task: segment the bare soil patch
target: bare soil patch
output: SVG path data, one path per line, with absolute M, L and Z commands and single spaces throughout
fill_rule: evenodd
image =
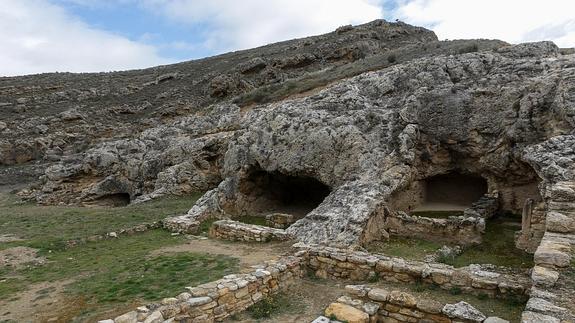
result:
M 5 267 L 19 268 L 27 264 L 41 264 L 45 262 L 45 258 L 37 255 L 38 249 L 27 247 L 20 246 L 16 247 L 13 247 L 2 250 L 0 250 L 0 268 Z
M 149 255 L 152 257 L 169 253 L 192 252 L 200 252 L 210 255 L 224 255 L 234 257 L 240 259 L 240 267 L 245 268 L 251 266 L 260 264 L 266 261 L 276 259 L 288 252 L 293 242 L 249 243 L 233 242 L 193 237 L 187 243 L 173 246 L 164 247 L 154 251 Z

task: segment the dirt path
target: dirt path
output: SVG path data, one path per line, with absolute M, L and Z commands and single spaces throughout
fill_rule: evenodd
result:
M 53 322 L 57 322 L 57 318 L 48 314 L 56 309 L 66 308 L 75 305 L 62 296 L 65 286 L 71 282 L 70 279 L 65 281 L 45 282 L 32 285 L 26 290 L 7 300 L 0 301 L 0 322 L 6 321 L 23 322 L 46 322 L 50 319 L 54 319 Z
M 197 252 L 218 255 L 226 255 L 240 259 L 240 265 L 242 269 L 255 265 L 263 263 L 265 261 L 275 259 L 288 252 L 293 242 L 271 243 L 250 243 L 232 242 L 210 239 L 197 239 L 195 238 L 184 244 L 167 247 L 155 250 L 149 255 L 152 257 L 168 253 L 189 252 Z

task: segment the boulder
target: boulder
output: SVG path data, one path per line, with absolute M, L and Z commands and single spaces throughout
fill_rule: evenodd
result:
M 468 303 L 464 302 L 465 301 L 461 301 L 455 304 L 447 304 L 442 308 L 442 313 L 454 319 L 458 319 L 465 320 L 473 322 L 483 322 L 487 317 L 481 312 Z
M 350 323 L 369 323 L 369 315 L 366 313 L 349 305 L 344 304 L 340 303 L 331 303 L 325 311 L 325 316 L 330 317 L 334 317 L 340 321 L 344 321 Z

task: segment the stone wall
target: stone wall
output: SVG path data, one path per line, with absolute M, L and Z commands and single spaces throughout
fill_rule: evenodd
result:
M 288 234 L 285 230 L 250 224 L 247 224 L 231 220 L 221 220 L 213 223 L 209 231 L 209 236 L 218 239 L 234 241 L 257 242 L 280 241 L 284 241 L 292 239 L 292 236 Z
M 486 194 L 480 198 L 480 199 L 473 203 L 471 207 L 464 210 L 464 216 L 469 217 L 475 217 L 479 218 L 488 219 L 492 218 L 497 212 L 499 208 L 499 203 L 498 196 L 493 196 Z
M 484 322 L 487 318 L 484 314 L 466 302 L 461 302 L 454 304 L 447 304 L 431 299 L 417 298 L 413 295 L 404 291 L 370 287 L 363 285 L 346 285 L 346 291 L 351 296 L 341 296 L 336 302 L 329 305 L 325 312 L 326 316 L 336 318 L 341 321 L 368 322 L 440 322 L 444 323 L 457 322 Z M 502 320 L 494 322 L 508 322 Z
M 575 252 L 575 182 L 559 182 L 550 186 L 546 191 L 547 212 L 546 231 L 534 255 L 535 266 L 533 269 L 531 277 L 533 281 L 530 298 L 522 315 L 522 322 L 528 323 L 543 322 L 575 322 L 575 303 L 573 299 L 573 286 L 565 286 L 565 270 L 573 265 L 572 257 Z
M 425 185 L 424 181 L 412 181 L 407 187 L 401 190 L 394 192 L 391 196 L 389 200 L 388 205 L 391 210 L 395 210 L 407 212 L 415 208 L 423 203 L 425 199 Z
M 267 226 L 274 228 L 283 229 L 285 229 L 295 222 L 295 218 L 292 214 L 278 213 L 274 213 L 266 215 L 266 222 Z
M 325 247 L 314 245 L 298 244 L 293 246 L 301 249 L 297 255 L 304 257 L 306 266 L 319 278 L 355 281 L 361 282 L 376 279 L 392 282 L 405 283 L 413 283 L 417 282 L 436 285 L 447 290 L 457 286 L 463 292 L 478 295 L 486 295 L 493 298 L 522 298 L 526 296 L 531 286 L 530 278 L 522 273 L 502 273 L 485 270 L 480 265 L 475 265 L 459 268 L 443 264 L 413 261 L 376 254 Z
M 454 242 L 461 245 L 479 244 L 482 240 L 482 236 L 485 230 L 485 220 L 481 218 L 466 216 L 451 217 L 443 219 L 437 218 L 432 218 L 409 215 L 403 212 L 393 212 L 385 220 L 385 229 L 392 235 L 415 238 L 447 243 Z
M 186 291 L 172 298 L 165 298 L 161 303 L 138 307 L 137 309 L 112 319 L 102 321 L 98 323 L 133 323 L 142 322 L 146 323 L 167 322 L 207 322 L 220 321 L 230 316 L 243 311 L 268 295 L 273 294 L 293 283 L 303 276 L 300 257 L 287 256 L 272 262 L 268 262 L 251 272 L 245 274 L 229 275 L 219 280 L 193 287 L 186 287 Z

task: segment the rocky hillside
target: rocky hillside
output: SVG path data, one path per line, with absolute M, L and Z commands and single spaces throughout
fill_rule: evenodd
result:
M 328 186 L 332 192 L 316 208 L 287 230 L 301 241 L 345 246 L 360 244 L 385 234 L 379 225 L 387 210 L 386 205 L 393 193 L 401 191 L 415 181 L 441 174 L 454 173 L 475 174 L 487 180 L 491 192 L 500 191 L 506 210 L 520 213 L 524 200 L 507 199 L 506 191 L 511 196 L 521 196 L 520 191 L 530 185 L 538 186 L 543 197 L 547 186 L 558 182 L 575 180 L 575 55 L 562 55 L 554 43 L 543 42 L 501 47 L 494 50 L 420 58 L 337 82 L 318 92 L 245 110 L 235 105 L 217 105 L 218 124 L 237 127 L 227 146 L 223 166 L 224 181 L 215 189 L 207 193 L 187 215 L 169 220 L 171 228 L 191 226 L 207 217 L 220 217 L 247 212 L 270 197 L 265 190 L 256 189 L 268 179 L 253 174 L 276 174 L 312 178 Z
M 13 184 L 34 180 L 50 165 L 57 163 L 79 163 L 88 155 L 99 154 L 92 149 L 101 150 L 114 145 L 118 154 L 135 153 L 135 147 L 125 148 L 118 140 L 136 138 L 143 135 L 146 129 L 174 123 L 181 118 L 182 128 L 190 128 L 184 124 L 206 113 L 210 104 L 233 99 L 237 95 L 250 92 L 267 85 L 278 84 L 312 73 L 344 65 L 409 45 L 437 41 L 436 36 L 428 30 L 399 23 L 376 22 L 356 27 L 343 27 L 330 34 L 284 42 L 244 51 L 235 52 L 199 60 L 135 71 L 89 74 L 58 73 L 6 78 L 0 78 L 0 168 L 0 185 Z M 179 161 L 146 161 L 152 166 L 138 172 L 146 177 L 132 187 L 130 194 L 134 197 L 154 189 L 153 181 L 161 171 L 180 162 Z M 97 168 L 104 165 L 84 165 L 84 173 L 97 179 L 118 173 L 115 169 L 102 170 Z M 200 152 L 213 163 L 217 161 L 217 147 L 210 147 Z M 217 170 L 199 161 L 203 170 L 216 175 Z M 218 181 L 216 179 L 188 189 L 202 189 Z M 186 137 L 197 137 L 200 131 L 193 129 Z M 154 145 L 151 141 L 139 144 Z M 44 201 L 57 202 L 59 198 Z M 144 159 L 154 159 L 155 154 Z M 161 151 L 164 144 L 158 143 Z M 153 147 L 145 147 L 146 152 Z
M 1 125 L 0 161 L 3 187 L 24 187 L 20 194 L 46 204 L 99 204 L 122 205 L 170 194 L 182 194 L 213 189 L 187 215 L 173 221 L 175 227 L 188 225 L 199 217 L 243 214 L 263 199 L 262 180 L 253 176 L 260 173 L 310 178 L 327 187 L 328 197 L 321 197 L 317 208 L 289 229 L 303 241 L 327 241 L 348 246 L 381 234 L 376 222 L 390 196 L 419 179 L 452 171 L 480 175 L 489 182 L 490 190 L 511 191 L 523 186 L 570 179 L 574 175 L 572 146 L 575 124 L 574 55 L 562 53 L 554 44 L 547 42 L 511 46 L 496 40 L 439 41 L 431 31 L 401 23 L 375 22 L 356 27 L 346 26 L 326 35 L 284 42 L 201 60 L 137 71 L 97 74 L 52 74 L 0 79 Z
M 200 60 L 136 71 L 90 74 L 57 73 L 0 79 L 0 186 L 22 188 L 23 184 L 35 183 L 25 194 L 43 203 L 77 203 L 100 199 L 111 194 L 120 194 L 113 199 L 135 200 L 166 193 L 179 194 L 212 188 L 222 180 L 221 171 L 228 139 L 238 127 L 238 116 L 229 117 L 217 111 L 229 109 L 212 105 L 220 102 L 237 103 L 243 110 L 257 103 L 276 101 L 318 89 L 337 81 L 366 71 L 383 68 L 422 57 L 491 49 L 505 45 L 498 41 L 470 41 L 438 42 L 434 32 L 402 23 L 389 23 L 382 20 L 355 27 L 345 26 L 329 34 L 283 42 L 249 50 L 230 53 Z

